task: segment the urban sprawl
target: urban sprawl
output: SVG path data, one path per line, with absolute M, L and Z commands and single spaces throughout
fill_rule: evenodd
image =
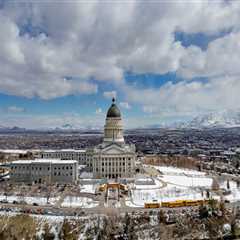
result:
M 32 234 L 40 239 L 56 239 L 47 237 L 51 236 L 66 240 L 63 226 L 67 225 L 68 233 L 73 237 L 68 239 L 179 239 L 184 235 L 191 239 L 213 239 L 212 236 L 223 237 L 240 236 L 240 213 L 239 209 L 240 197 L 240 132 L 239 128 L 219 129 L 215 128 L 207 129 L 139 129 L 124 131 L 121 113 L 114 99 L 106 115 L 106 120 L 103 133 L 99 131 L 53 131 L 43 132 L 39 131 L 11 132 L 0 133 L 0 145 L 1 175 L 0 192 L 1 214 L 8 214 L 9 219 L 27 216 L 38 225 Z M 192 230 L 187 229 L 188 224 L 192 224 Z M 114 221 L 119 221 L 118 226 L 113 225 Z M 47 231 L 44 224 L 51 226 Z M 57 228 L 60 221 L 62 228 Z M 3 237 L 8 233 L 0 233 Z M 79 228 L 73 228 L 77 223 Z

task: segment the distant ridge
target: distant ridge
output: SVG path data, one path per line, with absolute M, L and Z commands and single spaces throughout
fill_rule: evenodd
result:
M 187 124 L 186 125 L 185 127 L 191 128 L 218 127 L 224 128 L 235 127 L 240 127 L 240 113 L 239 111 L 225 110 L 224 111 L 218 112 L 214 112 L 200 116 L 199 116 L 195 118 Z
M 180 121 L 168 124 L 165 123 L 145 125 L 134 128 L 128 128 L 128 130 L 132 130 L 136 129 L 140 130 L 149 129 L 159 129 L 161 128 L 172 129 L 197 128 L 195 129 L 208 128 L 229 128 L 240 127 L 240 111 L 232 110 L 225 110 L 220 112 L 213 112 L 206 114 L 200 115 L 187 122 L 182 122 Z M 101 133 L 103 130 L 103 126 L 96 125 L 80 126 L 76 126 L 70 123 L 66 123 L 58 127 L 54 127 L 34 129 L 28 129 L 16 126 L 12 127 L 7 127 L 0 124 L 0 133 L 17 133 L 33 131 L 34 132 L 71 132 L 75 131 L 84 132 L 92 132 Z
M 27 130 L 25 128 L 21 128 L 16 126 L 12 127 L 6 127 L 1 125 L 0 128 L 0 132 L 23 132 Z

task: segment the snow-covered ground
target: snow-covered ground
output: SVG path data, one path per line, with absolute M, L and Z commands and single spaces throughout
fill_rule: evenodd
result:
M 195 175 L 202 175 L 202 176 L 206 174 L 205 172 L 202 172 L 194 170 L 187 169 L 183 168 L 179 168 L 168 166 L 152 166 L 155 168 L 159 170 L 164 174 L 168 174 L 169 175 L 178 173 L 176 174 Z
M 80 174 L 80 178 L 82 179 L 86 178 L 87 179 L 92 179 L 93 177 L 93 173 L 91 172 L 83 172 Z
M 233 181 L 231 181 L 229 182 L 230 188 L 231 193 L 228 195 L 224 196 L 224 200 L 225 199 L 231 202 L 239 201 L 240 199 L 240 188 L 237 188 L 237 183 Z M 220 185 L 221 188 L 223 188 L 227 189 L 227 181 L 226 181 L 221 184 Z
M 80 192 L 91 193 L 93 193 L 94 195 L 97 185 L 95 184 L 84 184 L 80 186 Z
M 192 199 L 204 199 L 206 193 L 202 193 L 200 189 L 183 188 L 175 187 L 167 187 L 162 189 L 142 190 L 132 190 L 132 203 L 127 202 L 125 203 L 129 206 L 144 206 L 145 201 L 146 202 L 151 202 L 155 201 L 159 202 L 166 201 L 185 200 Z
M 163 177 L 161 179 L 165 182 L 173 185 L 185 187 L 206 187 L 210 188 L 212 184 L 212 178 L 206 177 L 193 177 L 177 175 L 163 175 Z
M 154 184 L 154 180 L 150 177 L 149 177 L 145 175 L 139 174 L 135 176 L 135 184 L 138 185 L 150 185 Z
M 160 180 L 156 179 L 155 178 L 153 184 L 144 184 L 142 185 L 134 183 L 136 184 L 132 186 L 134 187 L 132 188 L 137 189 L 158 189 L 162 187 L 163 185 L 163 184 Z
M 173 185 L 183 187 L 197 187 L 210 188 L 212 184 L 212 178 L 207 176 L 204 172 L 202 172 L 194 170 L 185 169 L 173 167 L 157 166 L 152 166 L 155 168 L 159 170 L 164 174 L 160 175 L 160 179 L 167 183 L 169 185 Z
M 154 178 L 155 182 L 155 185 L 135 185 L 135 187 L 131 188 L 131 199 L 126 200 L 126 205 L 133 207 L 139 206 L 144 206 L 144 202 L 149 202 L 158 201 L 156 202 L 168 201 L 194 199 L 202 199 L 206 198 L 206 191 L 203 190 L 211 188 L 212 182 L 212 178 L 205 175 L 205 173 L 193 170 L 176 168 L 174 167 L 166 167 L 152 166 L 154 167 L 162 172 L 163 174 L 159 174 L 159 176 Z M 216 198 L 218 196 L 212 196 Z
M 68 196 L 66 196 L 61 206 L 64 207 L 75 207 L 90 208 L 98 206 L 98 202 L 94 201 L 90 198 L 84 197 Z
M 59 199 L 59 197 L 53 198 L 49 198 L 48 202 L 47 204 L 47 198 L 45 197 L 30 197 L 14 196 L 8 196 L 0 195 L 0 201 L 5 200 L 7 200 L 9 203 L 13 203 L 13 201 L 23 201 L 27 203 L 27 204 L 31 204 L 35 203 L 39 205 L 47 205 L 49 202 L 49 204 L 54 205 Z
M 156 184 L 152 185 L 136 185 L 131 187 L 131 198 L 126 200 L 126 205 L 133 207 L 138 207 L 143 206 L 145 202 L 149 202 L 158 201 L 156 202 L 190 199 L 202 199 L 206 198 L 206 189 L 211 189 L 212 184 L 213 180 L 210 176 L 207 176 L 204 172 L 200 172 L 195 170 L 183 169 L 174 167 L 158 166 L 151 166 L 159 170 L 163 174 L 159 174 L 159 176 L 154 178 Z M 231 193 L 225 196 L 224 195 L 224 199 L 231 201 L 229 202 L 240 201 L 240 188 L 238 188 L 236 182 L 230 180 L 229 184 Z M 219 182 L 220 188 L 227 189 L 227 181 Z M 212 197 L 216 199 L 220 199 L 220 197 L 213 193 Z

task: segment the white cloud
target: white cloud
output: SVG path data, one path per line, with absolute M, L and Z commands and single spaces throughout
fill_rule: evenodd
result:
M 0 12 L 0 28 L 1 32 L 0 61 L 1 66 L 0 73 L 0 91 L 5 93 L 29 97 L 37 96 L 47 99 L 73 94 L 92 94 L 97 92 L 97 85 L 102 81 L 121 84 L 125 71 L 132 71 L 136 73 L 144 73 L 149 72 L 162 74 L 171 71 L 177 71 L 186 75 L 196 71 L 201 73 L 206 65 L 205 54 L 198 50 L 184 48 L 181 43 L 175 41 L 174 34 L 176 30 L 188 33 L 195 33 L 202 32 L 210 35 L 231 29 L 235 32 L 239 31 L 240 22 L 239 15 L 240 6 L 236 0 L 227 2 L 222 0 L 212 3 L 212 1 L 197 2 L 159 3 L 149 1 L 147 9 L 145 3 L 140 1 L 118 2 L 109 4 L 98 1 L 80 3 L 75 1 L 70 4 L 60 3 L 47 3 L 31 2 L 25 4 L 13 2 L 6 2 Z M 30 20 L 33 28 L 40 28 L 44 33 L 34 37 L 28 34 L 19 35 L 24 25 Z M 75 81 L 65 81 L 64 76 L 70 76 L 77 77 Z M 213 66 L 217 73 L 222 66 Z M 189 61 L 188 57 L 192 57 L 195 61 Z M 222 53 L 229 50 L 223 47 Z M 95 79 L 94 84 L 90 79 Z M 200 56 L 200 60 L 195 59 Z
M 115 91 L 105 91 L 104 93 L 103 91 L 103 96 L 108 99 L 116 98 L 117 96 L 117 92 Z
M 131 105 L 127 102 L 120 102 L 119 105 L 123 108 L 127 109 L 131 109 Z
M 96 110 L 96 114 L 101 114 L 102 113 L 102 109 L 101 108 L 97 108 Z
M 157 106 L 145 105 L 143 107 L 143 112 L 147 113 L 151 113 L 150 114 L 155 112 L 159 112 L 159 108 Z
M 239 82 L 240 30 L 240 4 L 236 1 L 227 1 L 206 1 L 152 2 L 146 3 L 139 1 L 104 3 L 100 1 L 63 3 L 43 3 L 33 2 L 24 4 L 8 1 L 0 11 L 0 67 L 0 92 L 19 96 L 32 97 L 37 96 L 43 99 L 49 99 L 74 94 L 95 94 L 98 90 L 98 84 L 114 84 L 114 88 L 126 94 L 125 98 L 129 102 L 120 102 L 121 107 L 130 108 L 131 102 L 136 102 L 142 105 L 143 111 L 151 114 L 158 113 L 165 115 L 182 114 L 187 115 L 218 108 L 233 108 L 239 100 L 238 93 L 240 86 Z M 170 72 L 175 72 L 185 80 L 175 84 L 169 83 L 158 89 L 145 88 L 141 90 L 136 87 L 128 87 L 124 81 L 124 74 L 127 70 L 136 73 L 149 73 L 164 74 Z M 219 35 L 218 39 L 211 41 L 206 50 L 194 46 L 184 47 L 180 42 L 175 40 L 174 35 L 175 31 L 182 31 L 186 34 L 201 33 L 208 35 Z M 39 28 L 44 32 L 36 36 L 26 33 L 22 35 L 23 25 L 30 20 L 33 28 Z M 107 98 L 116 97 L 116 91 L 104 91 L 103 96 Z M 194 77 L 204 77 L 208 78 L 207 82 L 189 81 Z M 225 31 L 225 36 L 220 35 Z
M 227 77 L 220 77 L 212 78 L 207 82 L 194 82 L 182 81 L 178 83 L 168 83 L 158 89 L 149 89 L 145 90 L 126 87 L 125 91 L 129 100 L 143 105 L 143 111 L 147 113 L 157 113 L 163 116 L 191 116 L 214 110 L 231 109 L 238 109 L 239 107 L 236 103 L 240 101 L 239 88 L 240 90 L 240 82 L 238 76 L 231 76 Z
M 26 111 L 25 108 L 20 107 L 16 106 L 10 106 L 7 108 L 7 112 L 12 113 L 21 113 Z
M 239 43 L 240 36 L 240 32 L 236 33 L 231 33 L 221 38 L 215 40 L 210 43 L 206 51 L 202 51 L 199 47 L 189 47 L 186 51 L 180 62 L 180 66 L 177 73 L 186 78 L 201 77 L 211 77 L 229 75 L 236 75 L 240 74 L 239 66 L 240 46 L 240 41 Z
M 12 127 L 16 126 L 25 128 L 30 129 L 46 129 L 51 128 L 53 129 L 57 127 L 61 127 L 67 124 L 71 125 L 78 129 L 91 127 L 95 127 L 102 128 L 104 124 L 104 119 L 101 114 L 92 116 L 93 115 L 85 115 L 65 113 L 60 115 L 54 114 L 47 114 L 35 115 L 27 113 L 22 114 L 14 115 L 6 114 L 0 117 L 0 125 L 8 127 Z

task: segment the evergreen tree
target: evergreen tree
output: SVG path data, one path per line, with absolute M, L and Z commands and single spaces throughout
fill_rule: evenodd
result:
M 210 197 L 210 193 L 208 189 L 206 192 L 206 196 L 208 200 Z
M 127 234 L 129 229 L 130 221 L 130 217 L 128 213 L 126 213 L 124 217 L 124 221 L 123 219 L 124 223 L 124 230 L 123 228 L 124 234 Z
M 228 179 L 227 182 L 227 189 L 230 190 L 230 184 Z
M 199 215 L 201 219 L 209 217 L 208 216 L 208 210 L 206 206 L 203 205 L 199 207 Z

